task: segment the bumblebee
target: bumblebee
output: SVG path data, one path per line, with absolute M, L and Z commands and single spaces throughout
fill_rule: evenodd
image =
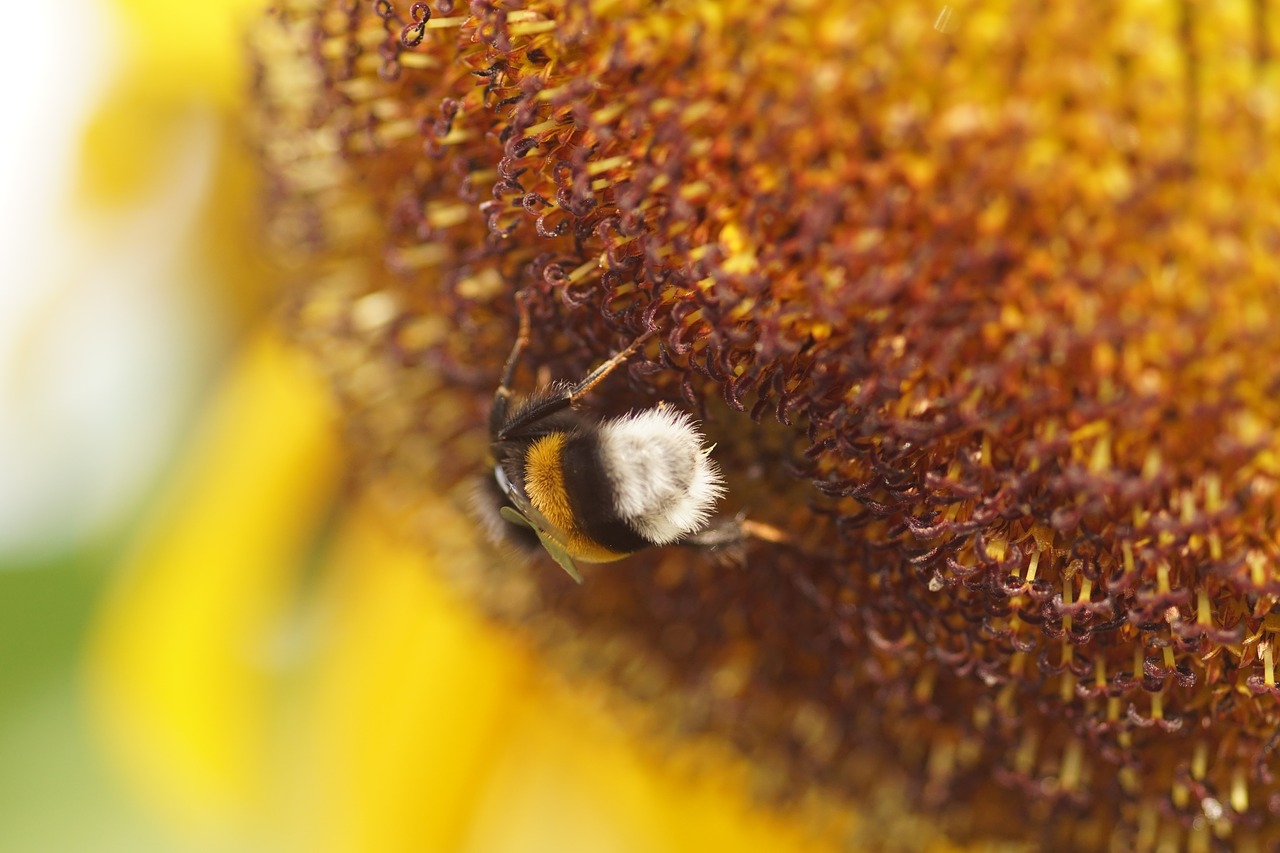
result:
M 519 298 L 520 328 L 493 399 L 489 428 L 494 470 L 480 505 L 495 538 L 523 540 L 527 545 L 543 547 L 579 584 L 583 581 L 575 563 L 609 563 L 646 548 L 686 541 L 707 527 L 715 504 L 725 491 L 723 478 L 696 423 L 687 415 L 665 404 L 604 420 L 574 408 L 578 401 L 639 349 L 653 332 L 646 332 L 576 383 L 557 381 L 546 386 L 513 407 L 511 386 L 521 354 L 528 344 L 530 325 L 527 303 Z M 708 544 L 717 545 L 722 537 L 714 537 Z

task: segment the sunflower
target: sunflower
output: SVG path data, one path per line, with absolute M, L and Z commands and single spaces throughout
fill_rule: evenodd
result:
M 821 840 L 917 849 L 954 840 L 1059 846 L 1263 844 L 1273 840 L 1277 519 L 1277 244 L 1277 74 L 1267 4 L 1111 4 L 1080 10 L 789 3 L 421 3 L 296 0 L 271 11 L 252 32 L 252 99 L 240 111 L 265 181 L 263 235 L 284 267 L 280 316 L 316 372 L 291 364 L 273 327 L 253 324 L 182 478 L 105 608 L 93 656 L 94 695 L 119 760 L 190 838 L 227 834 L 234 843 L 350 849 L 648 848 L 807 848 Z M 643 335 L 648 344 L 594 403 L 604 411 L 671 399 L 697 410 L 729 471 L 733 505 L 794 536 L 753 545 L 734 567 L 671 548 L 588 573 L 581 590 L 539 562 L 514 566 L 486 547 L 463 510 L 468 477 L 485 467 L 484 411 L 512 331 L 517 297 L 535 310 L 532 364 L 571 378 Z M 207 30 L 178 15 L 177 43 Z M 341 423 L 344 451 L 324 426 Z
M 423 543 L 450 555 L 443 570 L 494 614 L 521 626 L 547 654 L 616 685 L 668 735 L 706 731 L 730 739 L 751 758 L 758 786 L 780 802 L 812 790 L 859 804 L 874 795 L 929 814 L 955 838 L 1037 839 L 1046 845 L 1262 843 L 1273 807 L 1277 517 L 1275 67 L 1266 7 L 1117 4 L 1060 12 L 994 7 L 938 15 L 929 4 L 701 3 L 375 3 L 370 6 L 298 0 L 262 29 L 252 126 L 271 185 L 270 232 L 297 270 L 286 319 L 334 385 L 360 477 Z M 573 377 L 640 340 L 624 376 L 594 396 L 601 413 L 678 400 L 698 413 L 730 478 L 729 501 L 790 538 L 755 543 L 736 572 L 672 548 L 586 575 L 584 589 L 447 539 L 454 525 L 430 499 L 485 466 L 485 408 L 520 302 L 534 314 L 529 360 L 551 377 Z M 919 845 L 883 825 L 878 842 Z

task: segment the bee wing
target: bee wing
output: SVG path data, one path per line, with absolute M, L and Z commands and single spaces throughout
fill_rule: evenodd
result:
M 549 555 L 579 584 L 583 584 L 583 579 L 571 557 L 562 544 L 553 538 L 523 515 L 512 507 L 505 506 L 500 509 L 500 515 L 509 522 L 532 529 L 538 537 L 540 542 Z

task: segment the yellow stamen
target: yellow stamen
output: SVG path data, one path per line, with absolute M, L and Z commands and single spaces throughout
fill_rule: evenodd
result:
M 452 251 L 445 245 L 437 243 L 427 243 L 415 246 L 398 248 L 389 252 L 389 263 L 394 267 L 399 269 L 412 270 L 440 265 L 453 257 Z
M 519 23 L 510 25 L 508 29 L 511 35 L 531 35 L 554 31 L 557 27 L 556 21 L 530 21 L 526 23 Z
M 531 126 L 526 131 L 526 136 L 530 138 L 535 137 L 543 133 L 554 130 L 562 126 L 562 121 L 557 118 L 552 118 Z
M 1247 781 L 1244 768 L 1237 767 L 1232 776 L 1230 795 L 1230 803 L 1233 810 L 1238 814 L 1243 814 L 1247 812 L 1249 805 L 1249 795 Z
M 451 16 L 447 17 L 433 18 L 426 22 L 424 26 L 428 30 L 455 28 L 459 27 L 467 21 L 469 16 Z
M 1141 474 L 1143 478 L 1148 480 L 1155 479 L 1160 472 L 1162 465 L 1161 455 L 1158 449 L 1153 448 L 1147 454 L 1144 460 Z
M 414 119 L 403 119 L 378 125 L 374 133 L 381 144 L 386 144 L 416 137 L 419 133 L 418 122 Z
M 631 157 L 624 155 L 611 157 L 589 163 L 586 168 L 587 174 L 593 177 L 616 168 L 624 167 L 630 163 Z
M 587 277 L 593 271 L 598 269 L 600 265 L 600 259 L 593 259 L 584 263 L 570 272 L 567 278 L 569 282 L 575 284 Z
M 425 211 L 425 217 L 428 224 L 433 228 L 446 228 L 466 222 L 473 212 L 473 207 L 469 205 L 457 204 L 429 204 Z
M 1195 747 L 1191 764 L 1191 772 L 1192 778 L 1199 780 L 1203 780 L 1207 769 L 1208 753 L 1207 746 L 1202 740 Z
M 1073 739 L 1067 745 L 1064 753 L 1060 778 L 1061 785 L 1064 790 L 1073 791 L 1077 789 L 1081 776 L 1083 761 L 1082 747 L 1078 740 Z
M 1109 434 L 1104 434 L 1095 442 L 1089 461 L 1088 467 L 1091 473 L 1104 473 L 1110 470 L 1112 466 L 1111 441 Z
M 1222 510 L 1221 485 L 1220 478 L 1215 474 L 1209 474 L 1204 477 L 1205 495 L 1205 509 L 1212 514 Z
M 399 55 L 397 62 L 403 67 L 413 69 L 429 69 L 441 67 L 440 61 L 429 54 L 413 52 L 404 52 Z
M 439 140 L 439 144 L 447 146 L 456 145 L 475 139 L 476 135 L 474 132 L 462 130 L 458 127 L 454 127 L 448 134 Z
M 927 668 L 921 672 L 914 686 L 913 697 L 917 702 L 924 703 L 928 703 L 932 697 L 936 673 L 932 668 Z
M 1025 734 L 1015 754 L 1014 765 L 1019 772 L 1029 776 L 1034 768 L 1037 745 L 1037 736 L 1035 731 L 1029 729 Z
M 1251 579 L 1256 586 L 1264 586 L 1266 581 L 1265 568 L 1265 558 L 1259 551 L 1250 551 L 1245 559 L 1250 567 Z

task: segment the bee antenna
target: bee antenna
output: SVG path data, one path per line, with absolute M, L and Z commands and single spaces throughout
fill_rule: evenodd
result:
M 518 291 L 515 297 L 518 312 L 518 327 L 517 336 L 503 369 L 497 394 L 506 397 L 510 395 L 510 389 L 519 360 L 528 343 L 530 336 L 530 315 L 527 291 Z

